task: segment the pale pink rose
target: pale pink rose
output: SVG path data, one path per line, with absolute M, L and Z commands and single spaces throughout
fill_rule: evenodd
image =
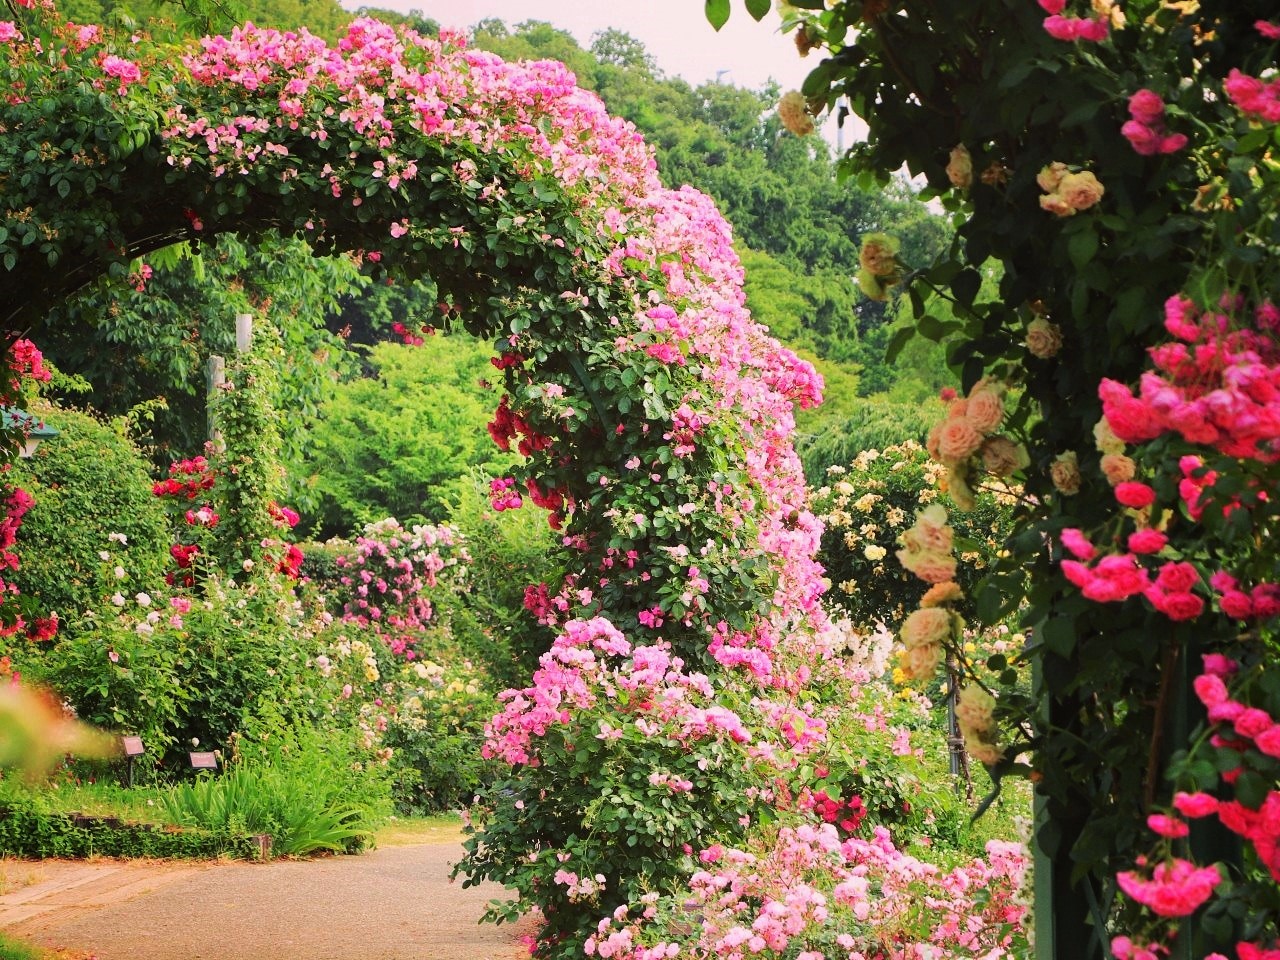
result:
M 1132 459 L 1122 454 L 1106 454 L 1101 459 L 1100 466 L 1109 484 L 1115 487 L 1122 483 L 1131 482 L 1136 473 L 1136 465 Z
M 981 433 L 988 434 L 996 430 L 1004 419 L 1005 409 L 1003 399 L 996 390 L 984 388 L 973 391 L 969 396 L 965 418 Z
M 909 649 L 921 646 L 939 644 L 951 636 L 952 628 L 951 614 L 944 609 L 935 607 L 914 610 L 904 621 L 899 634 L 904 645 Z
M 976 452 L 982 445 L 983 435 L 966 416 L 947 420 L 942 426 L 938 436 L 938 450 L 943 463 L 963 461 Z
M 1032 355 L 1040 359 L 1050 359 L 1060 351 L 1063 342 L 1060 327 L 1041 317 L 1037 317 L 1028 326 L 1025 344 L 1028 350 Z
M 903 536 L 904 544 L 914 543 L 921 552 L 949 553 L 952 549 L 953 533 L 948 523 L 948 519 L 945 509 L 939 504 L 935 503 L 916 514 L 916 523 Z
M 946 168 L 946 172 L 953 187 L 960 189 L 969 189 L 973 180 L 973 168 L 970 154 L 965 145 L 961 144 L 951 149 L 949 162 Z
M 1073 495 L 1079 492 L 1081 479 L 1076 455 L 1073 450 L 1058 456 L 1051 466 L 1050 471 L 1051 480 L 1058 491 L 1065 495 Z

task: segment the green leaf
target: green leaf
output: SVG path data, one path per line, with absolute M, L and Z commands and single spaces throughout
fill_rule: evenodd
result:
M 715 30 L 719 31 L 728 21 L 730 14 L 730 0 L 705 0 L 705 14 L 708 20 Z
M 750 16 L 759 23 L 767 14 L 771 7 L 771 0 L 746 0 L 746 8 Z
M 982 277 L 976 270 L 966 269 L 957 275 L 951 283 L 951 289 L 953 294 L 960 303 L 966 306 L 972 306 L 981 286 Z
M 1077 269 L 1081 269 L 1095 257 L 1099 248 L 1099 241 L 1096 233 L 1088 228 L 1074 234 L 1068 241 L 1068 252 L 1071 262 Z
M 887 346 L 885 354 L 886 363 L 892 363 L 916 333 L 915 327 L 904 326 L 894 333 Z

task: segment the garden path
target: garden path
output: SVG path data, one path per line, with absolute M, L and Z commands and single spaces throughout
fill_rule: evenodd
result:
M 529 954 L 516 938 L 521 929 L 477 924 L 485 903 L 502 891 L 494 885 L 467 889 L 449 881 L 450 865 L 463 853 L 456 841 L 382 847 L 366 854 L 304 861 L 182 863 L 169 861 L 5 861 L 0 896 L 0 929 L 43 947 L 68 950 L 100 960 L 516 960 Z

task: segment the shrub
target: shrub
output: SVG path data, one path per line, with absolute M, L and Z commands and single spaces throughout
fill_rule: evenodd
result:
M 859 403 L 854 413 L 841 422 L 824 424 L 825 429 L 816 436 L 798 439 L 797 450 L 803 463 L 806 477 L 811 484 L 827 483 L 827 471 L 831 466 L 848 464 L 865 450 L 876 450 L 910 441 L 922 443 L 929 430 L 942 416 L 942 406 L 933 402 L 923 404 L 894 402 L 883 396 L 867 398 Z
M 909 441 L 880 449 L 869 448 L 859 453 L 847 466 L 831 466 L 822 486 L 811 495 L 811 508 L 826 524 L 819 557 L 833 586 L 828 599 L 844 611 L 857 627 L 870 628 L 877 623 L 896 624 L 924 593 L 921 583 L 896 560 L 897 538 L 913 524 L 918 509 L 936 500 L 946 508 L 958 541 L 958 583 L 967 590 L 983 575 L 1012 531 L 1012 494 L 981 492 L 974 510 L 961 514 L 947 496 L 936 489 L 946 469 L 933 462 L 920 444 Z
M 32 458 L 16 462 L 11 476 L 34 497 L 35 503 L 24 518 L 17 545 L 22 566 L 11 575 L 22 593 L 37 596 L 43 609 L 57 611 L 64 622 L 80 612 L 92 608 L 122 586 L 110 565 L 103 565 L 99 552 L 115 545 L 108 539 L 112 533 L 126 537 L 131 560 L 129 584 L 142 584 L 165 565 L 169 541 L 163 509 L 153 496 L 146 462 L 135 446 L 111 426 L 84 412 L 50 407 L 37 413 L 61 433 L 40 445 Z

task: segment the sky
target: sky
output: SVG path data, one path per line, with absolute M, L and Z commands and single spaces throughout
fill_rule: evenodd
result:
M 770 79 L 777 80 L 784 90 L 798 88 L 806 73 L 816 65 L 816 54 L 806 61 L 798 56 L 790 35 L 781 35 L 778 16 L 771 14 L 758 24 L 749 17 L 741 0 L 734 0 L 730 22 L 717 34 L 705 19 L 702 0 L 363 0 L 369 5 L 407 12 L 414 7 L 445 26 L 467 29 L 484 18 L 495 17 L 512 25 L 527 20 L 544 20 L 571 33 L 583 48 L 590 46 L 592 34 L 611 27 L 627 33 L 641 41 L 664 73 L 682 77 L 693 85 L 716 80 L 718 72 L 723 80 L 741 87 L 760 88 Z

